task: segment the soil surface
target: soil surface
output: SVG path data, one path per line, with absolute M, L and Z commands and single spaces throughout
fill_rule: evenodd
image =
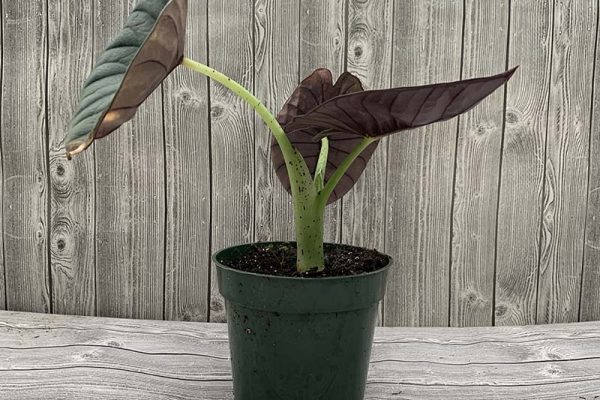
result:
M 268 275 L 313 278 L 335 276 L 346 276 L 357 275 L 375 271 L 384 267 L 389 263 L 389 257 L 375 250 L 337 244 L 325 244 L 324 248 L 325 256 L 325 270 L 318 272 L 316 268 L 305 273 L 297 272 L 296 267 L 296 243 L 259 243 L 250 246 L 249 251 L 242 255 L 238 259 L 229 261 L 226 265 L 237 270 Z

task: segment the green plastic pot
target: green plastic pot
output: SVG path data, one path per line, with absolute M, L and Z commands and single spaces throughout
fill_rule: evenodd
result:
M 316 278 L 298 278 L 263 275 L 239 271 L 231 267 L 234 260 L 249 249 L 251 244 L 224 249 L 212 256 L 216 264 L 219 289 L 225 300 L 232 363 L 234 394 L 236 400 L 363 400 L 379 301 L 384 297 L 387 273 L 392 263 L 391 258 L 387 266 L 374 272 L 355 276 Z M 325 244 L 326 248 L 341 245 Z

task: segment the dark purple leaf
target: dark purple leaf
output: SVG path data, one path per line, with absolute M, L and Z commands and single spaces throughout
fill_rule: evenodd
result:
M 339 95 L 319 104 L 312 109 L 298 114 L 288 121 L 285 129 L 291 131 L 310 128 L 312 132 L 320 131 L 315 140 L 325 135 L 331 138 L 338 132 L 364 137 L 381 137 L 401 131 L 447 120 L 467 111 L 508 81 L 517 68 L 514 68 L 503 73 L 488 77 L 472 79 L 454 82 L 412 87 L 365 91 Z
M 303 156 L 311 173 L 314 174 L 321 146 L 320 140 L 314 138 L 322 131 L 309 127 L 292 131 L 286 129 L 289 122 L 295 117 L 303 114 L 324 102 L 337 96 L 363 90 L 360 80 L 351 74 L 346 72 L 339 77 L 337 81 L 333 86 L 331 72 L 326 69 L 318 69 L 301 82 L 278 115 L 278 120 L 284 129 L 291 143 Z M 350 151 L 362 141 L 362 137 L 339 132 L 329 138 L 329 150 L 327 166 L 325 172 L 325 183 L 329 179 Z M 353 186 L 360 176 L 378 144 L 373 142 L 359 157 L 351 166 L 335 189 L 328 201 L 328 204 L 342 197 Z M 283 156 L 277 142 L 273 139 L 272 146 L 272 160 L 276 173 L 286 190 L 290 191 L 290 184 Z

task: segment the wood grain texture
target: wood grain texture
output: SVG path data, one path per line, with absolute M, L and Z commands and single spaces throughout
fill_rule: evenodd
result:
M 554 1 L 554 25 L 548 125 L 546 152 L 544 206 L 538 290 L 537 323 L 568 322 L 578 321 L 585 227 L 589 148 L 590 110 L 597 24 L 597 3 L 576 1 Z
M 163 315 L 164 242 L 164 216 L 165 212 L 163 126 L 161 93 L 157 90 L 140 108 L 135 119 L 113 134 L 95 144 L 96 181 L 96 256 L 97 314 L 124 317 L 160 319 Z M 121 29 L 135 2 L 130 0 L 95 3 L 95 54 L 100 54 L 108 42 Z
M 374 2 L 362 0 L 351 0 L 348 4 L 348 20 L 347 70 L 357 76 L 366 90 L 386 88 L 390 87 L 392 58 L 393 0 Z M 353 188 L 342 200 L 342 231 L 341 242 L 378 250 L 385 253 L 385 225 L 387 166 L 387 152 L 388 138 L 383 138 L 374 153 L 361 177 Z M 383 324 L 383 307 L 379 308 L 378 326 Z
M 93 3 L 76 0 L 48 2 L 49 69 L 48 76 L 48 115 L 51 211 L 50 230 L 50 244 L 53 312 L 64 314 L 95 315 L 95 277 L 94 242 L 95 197 L 94 186 L 95 173 L 93 152 L 88 152 L 69 163 L 66 159 L 62 142 L 72 114 L 76 109 L 81 84 L 85 79 L 92 67 L 93 41 Z
M 421 325 L 434 326 L 448 326 L 449 310 L 450 231 L 453 173 L 457 130 L 456 119 L 391 136 L 389 142 L 386 237 L 385 250 L 395 259 L 395 265 L 390 274 L 388 288 L 384 304 L 384 324 L 407 326 Z M 463 1 L 415 1 L 395 1 L 392 86 L 409 86 L 446 81 L 458 80 L 460 75 L 463 11 Z
M 64 397 L 106 399 L 146 399 L 173 398 L 232 399 L 232 384 L 226 327 L 222 324 L 127 320 L 0 312 L 0 396 L 16 400 L 37 398 L 56 399 Z M 598 322 L 517 327 L 455 328 L 376 328 L 365 399 L 437 399 L 458 398 L 463 399 L 502 398 L 537 399 L 593 398 L 600 395 L 600 326 Z
M 351 0 L 349 4 L 348 39 L 348 70 L 359 78 L 366 90 L 389 88 L 391 79 L 393 14 L 393 1 L 370 2 L 363 0 Z M 383 251 L 385 211 L 386 201 L 385 197 L 387 172 L 387 138 L 384 138 L 370 160 L 368 165 L 358 182 L 343 200 L 342 242 Z
M 507 85 L 506 112 L 506 123 L 503 143 L 496 250 L 496 278 L 495 325 L 518 325 L 535 323 L 541 210 L 542 204 L 550 67 L 550 57 L 552 45 L 552 20 L 553 4 L 548 1 L 525 2 L 512 0 L 508 65 L 521 65 L 519 70 Z
M 2 48 L 4 61 L 2 67 L 3 84 L 2 89 L 1 136 L 3 156 L 3 233 L 4 239 L 7 298 L 7 309 L 46 312 L 51 312 L 48 249 L 48 187 L 47 148 L 46 93 L 47 55 L 47 12 L 45 0 L 6 1 L 2 2 L 3 35 Z
M 209 288 L 211 209 L 210 181 L 211 173 L 210 156 L 209 103 L 207 77 L 179 67 L 164 83 L 166 167 L 167 197 L 167 213 L 165 267 L 165 319 L 180 320 L 206 321 L 208 317 L 208 292 Z M 187 41 L 186 57 L 205 63 L 207 56 L 207 0 L 194 0 L 188 4 L 188 38 L 196 38 Z
M 472 110 L 460 117 L 456 159 L 453 207 L 452 252 L 450 279 L 450 326 L 490 326 L 493 320 L 494 273 L 497 209 L 501 146 L 504 123 L 504 89 L 501 88 Z M 468 0 L 465 4 L 465 22 L 463 40 L 464 49 L 461 79 L 497 74 L 505 70 L 509 14 L 509 0 L 490 2 L 484 7 L 481 2 Z
M 318 0 L 300 0 L 300 38 L 299 67 L 301 79 L 311 74 L 315 69 L 323 67 L 330 69 L 335 80 L 344 71 L 346 62 L 346 20 L 347 4 L 346 0 L 330 0 L 325 2 Z M 324 241 L 329 242 L 340 242 L 342 217 L 342 201 L 331 204 L 326 208 L 324 221 Z
M 5 310 L 7 297 L 6 288 L 5 272 L 4 237 L 4 209 L 3 205 L 4 199 L 4 175 L 2 141 L 2 126 L 0 120 L 0 310 Z M 2 1 L 0 0 L 0 42 L 3 46 L 3 29 L 4 21 L 2 9 Z M 3 52 L 0 46 L 0 88 L 2 87 L 4 78 L 3 75 Z M 2 103 L 3 99 L 0 92 L 0 119 L 2 114 Z
M 300 17 L 299 0 L 255 0 L 254 46 L 255 56 L 254 60 L 255 70 L 255 94 L 275 116 L 278 113 L 299 82 L 299 29 Z M 276 176 L 271 159 L 271 132 L 257 115 L 254 118 L 256 140 L 255 149 L 255 241 L 284 240 L 295 240 L 293 209 L 291 196 L 284 188 Z
M 599 136 L 600 104 L 597 41 L 598 0 L 501 0 L 493 2 L 466 1 L 266 0 L 191 0 L 186 54 L 226 72 L 254 92 L 275 113 L 300 79 L 319 67 L 328 67 L 336 76 L 346 68 L 359 75 L 369 89 L 460 79 L 498 72 L 507 66 L 521 66 L 506 88 L 506 118 L 502 116 L 503 90 L 460 119 L 393 136 L 376 151 L 364 178 L 347 197 L 328 210 L 326 240 L 375 247 L 391 254 L 396 262 L 390 280 L 383 321 L 388 325 L 506 325 L 600 319 L 600 191 Z M 180 69 L 145 103 L 136 119 L 96 145 L 95 150 L 67 164 L 59 147 L 82 82 L 96 58 L 121 27 L 136 0 L 98 1 L 2 0 L 2 27 L 0 123 L 0 309 L 172 319 L 224 321 L 224 308 L 210 264 L 210 254 L 224 246 L 257 240 L 294 239 L 290 199 L 273 174 L 269 158 L 269 132 L 253 111 L 219 85 Z
M 212 253 L 231 245 L 252 242 L 254 238 L 254 145 L 254 112 L 245 102 L 219 84 L 210 82 L 211 102 L 212 171 Z M 219 1 L 209 1 L 209 64 L 250 90 L 253 90 L 254 81 L 253 56 L 253 2 L 245 0 L 233 0 L 226 3 Z M 211 282 L 210 321 L 220 322 L 225 320 L 224 302 L 218 291 L 215 268 L 213 264 Z
M 587 198 L 587 212 L 585 224 L 586 228 L 584 240 L 584 268 L 582 272 L 582 286 L 580 296 L 580 304 L 579 321 L 585 321 L 600 320 L 600 189 L 600 142 L 600 65 L 598 49 L 600 38 L 598 34 L 600 27 L 597 27 L 596 34 L 595 60 L 594 61 L 595 69 L 593 85 L 593 101 L 590 118 L 590 146 L 589 169 L 589 178 Z

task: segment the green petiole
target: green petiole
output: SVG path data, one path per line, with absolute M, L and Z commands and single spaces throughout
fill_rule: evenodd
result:
M 325 174 L 327 163 L 329 151 L 329 141 L 327 137 L 326 137 L 321 140 L 321 147 L 319 156 L 315 171 L 314 185 L 317 192 L 319 192 L 323 189 L 324 185 Z
M 366 138 L 350 153 L 331 177 L 326 184 L 324 183 L 329 149 L 328 139 L 324 138 L 321 142 L 321 149 L 315 172 L 314 181 L 302 155 L 293 147 L 283 129 L 271 112 L 251 93 L 241 85 L 225 75 L 208 66 L 184 57 L 182 62 L 183 66 L 200 73 L 222 84 L 248 103 L 258 114 L 270 129 L 283 154 L 290 180 L 294 213 L 297 249 L 297 269 L 301 272 L 306 272 L 312 269 L 323 270 L 324 266 L 323 237 L 324 211 L 327 201 L 335 187 L 349 167 L 365 148 L 376 139 Z

